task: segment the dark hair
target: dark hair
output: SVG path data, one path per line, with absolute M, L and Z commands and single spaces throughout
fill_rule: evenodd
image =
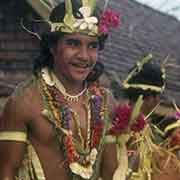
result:
M 35 74 L 40 71 L 43 67 L 47 67 L 51 69 L 53 68 L 53 57 L 49 49 L 56 46 L 59 39 L 63 37 L 66 33 L 60 32 L 50 32 L 42 34 L 40 42 L 40 55 L 36 60 L 35 58 L 33 70 Z M 65 12 L 65 3 L 63 2 L 53 9 L 51 13 L 49 18 L 51 22 L 62 22 L 64 18 Z M 74 17 L 79 18 L 83 17 L 79 11 L 79 9 L 81 5 L 79 1 L 78 0 L 74 0 L 72 1 L 73 13 Z M 104 47 L 105 40 L 107 39 L 107 35 L 102 35 L 98 37 L 99 41 L 99 50 L 102 50 Z M 100 10 L 97 8 L 96 8 L 93 15 L 97 17 L 97 18 L 100 17 Z
M 164 84 L 164 80 L 162 76 L 163 75 L 161 69 L 162 68 L 158 65 L 150 62 L 145 64 L 144 63 L 143 69 L 130 79 L 128 83 L 131 84 L 140 84 L 151 85 L 159 87 L 162 87 Z M 150 89 L 144 90 L 141 88 L 137 88 L 131 87 L 127 89 L 123 89 L 124 95 L 126 97 L 133 101 L 136 101 L 139 96 L 140 95 L 142 94 L 144 98 L 150 96 L 155 96 L 160 95 L 160 92 L 155 91 Z
M 104 72 L 104 66 L 101 62 L 97 61 L 94 67 L 93 68 L 93 69 L 89 74 L 86 79 L 88 82 L 89 83 L 96 81 Z
M 158 128 L 162 131 L 164 132 L 166 127 L 171 124 L 175 123 L 177 121 L 176 117 L 172 116 L 168 116 L 170 117 L 166 117 L 161 120 L 159 124 L 158 122 Z M 174 130 L 175 129 L 170 129 L 172 130 L 167 131 L 165 135 L 166 138 L 170 136 Z

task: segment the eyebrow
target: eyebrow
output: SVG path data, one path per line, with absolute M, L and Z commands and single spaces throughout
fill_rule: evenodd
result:
M 67 38 L 63 41 L 68 42 L 82 42 L 78 39 L 74 38 Z
M 76 38 L 70 38 L 72 37 L 64 39 L 64 42 L 75 42 L 80 44 L 81 42 L 82 41 Z M 88 44 L 99 44 L 98 41 L 99 40 L 91 40 L 93 41 L 89 41 Z

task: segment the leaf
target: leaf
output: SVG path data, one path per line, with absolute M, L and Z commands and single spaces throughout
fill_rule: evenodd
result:
M 66 14 L 64 18 L 64 22 L 71 30 L 73 27 L 73 25 L 75 21 L 75 19 L 73 15 L 72 5 L 71 0 L 67 0 L 65 1 L 66 3 L 65 2 L 66 8 Z
M 89 5 L 91 8 L 91 14 L 93 14 L 94 10 L 96 7 L 96 0 L 91 0 L 89 1 Z
M 130 126 L 135 123 L 135 122 L 139 115 L 141 111 L 141 109 L 143 102 L 143 95 L 140 95 L 137 100 L 134 106 L 130 119 L 129 124 Z
M 82 5 L 83 7 L 88 6 L 89 6 L 89 0 L 82 0 Z M 90 0 L 90 1 L 91 1 L 92 0 Z
M 144 57 L 141 61 L 138 61 L 136 67 L 131 71 L 127 77 L 123 82 L 123 87 L 128 88 L 130 86 L 129 82 L 131 78 L 135 76 L 137 73 L 138 71 L 139 73 L 142 69 L 144 65 L 145 64 L 149 62 L 151 59 L 152 61 L 152 54 L 148 54 L 148 55 Z
M 117 151 L 118 167 L 115 171 L 114 175 L 113 176 L 113 180 L 124 180 L 126 179 L 126 175 L 128 170 L 128 158 L 126 144 L 129 138 L 129 135 L 128 134 L 124 134 L 118 137 Z

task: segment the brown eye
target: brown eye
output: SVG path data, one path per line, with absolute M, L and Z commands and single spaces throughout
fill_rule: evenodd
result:
M 92 49 L 98 49 L 99 47 L 99 43 L 97 42 L 91 42 L 88 47 Z

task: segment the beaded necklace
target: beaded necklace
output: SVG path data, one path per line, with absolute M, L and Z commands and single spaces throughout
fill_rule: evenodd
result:
M 58 79 L 52 71 L 51 74 L 47 68 L 43 68 L 45 69 L 42 69 L 42 74 L 43 78 L 45 78 L 47 82 L 48 82 L 50 86 L 55 86 L 61 93 L 64 97 L 64 99 L 70 102 L 78 102 L 80 97 L 86 92 L 87 88 L 86 84 L 85 87 L 82 91 L 75 95 L 70 95 L 66 90 L 62 83 Z M 48 76 L 46 75 L 49 74 Z
M 78 115 L 69 107 L 66 100 L 59 90 L 54 86 L 49 86 L 42 76 L 40 82 L 42 89 L 43 94 L 45 98 L 48 110 L 43 110 L 52 112 L 53 118 L 51 116 L 51 120 L 57 128 L 59 128 L 64 135 L 63 138 L 63 143 L 65 159 L 67 160 L 68 166 L 70 171 L 74 174 L 79 176 L 84 179 L 90 179 L 94 173 L 93 167 L 97 158 L 98 151 L 101 143 L 101 139 L 103 134 L 104 129 L 104 125 L 103 120 L 105 112 L 104 103 L 105 92 L 99 88 L 95 84 L 89 87 L 86 94 L 88 103 L 87 108 L 87 133 L 86 142 L 82 135 L 80 127 L 80 123 Z M 80 136 L 80 142 L 76 139 L 74 137 L 69 125 L 72 120 L 76 121 L 75 122 L 79 138 Z M 44 116 L 48 114 L 44 112 Z

